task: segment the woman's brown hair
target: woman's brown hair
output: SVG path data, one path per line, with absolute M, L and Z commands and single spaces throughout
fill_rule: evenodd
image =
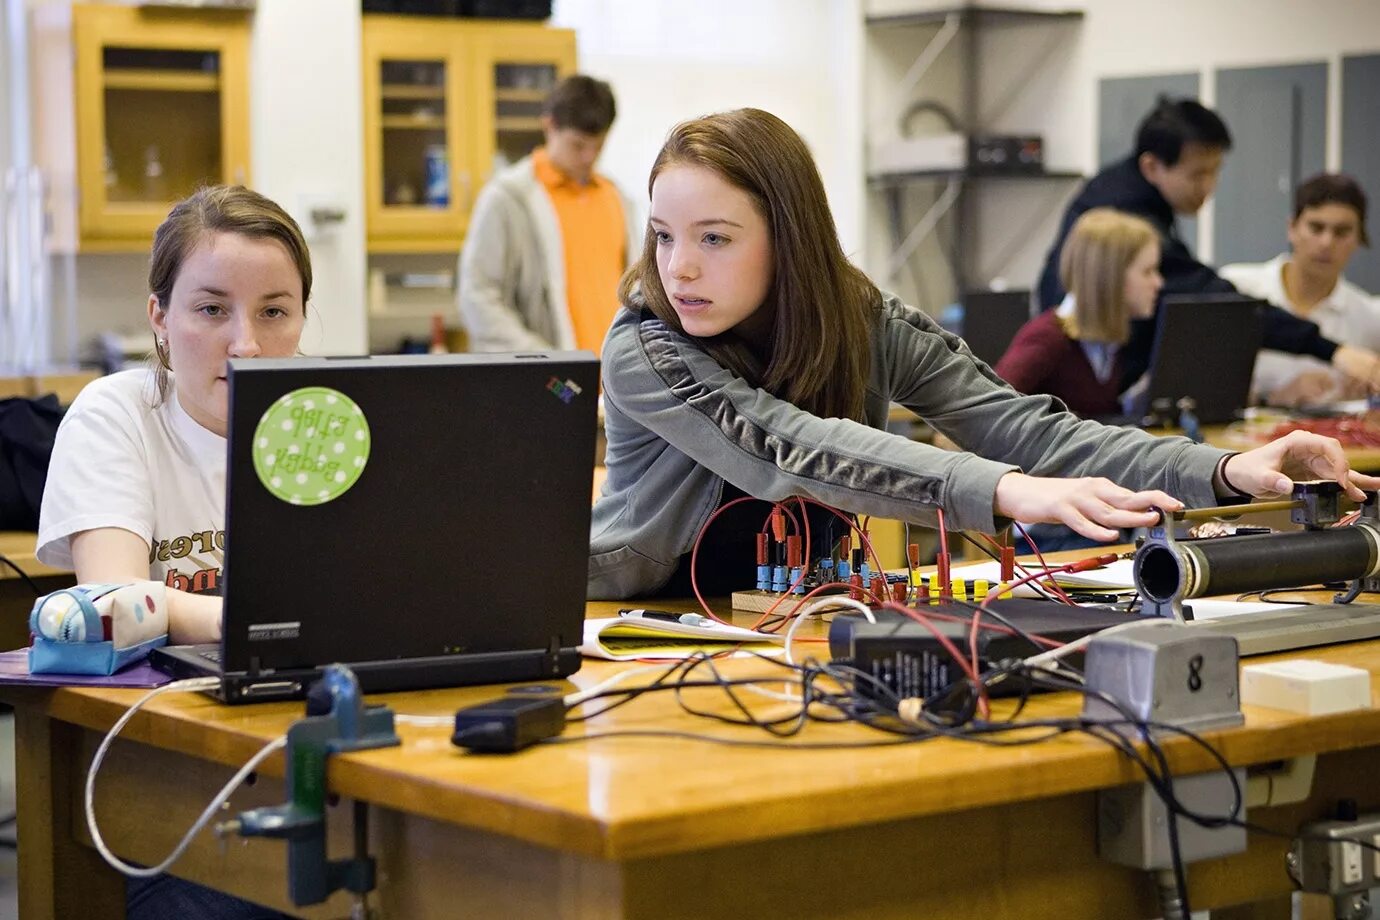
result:
M 1064 321 L 1070 338 L 1077 340 L 1123 344 L 1129 339 L 1130 321 L 1124 297 L 1127 271 L 1139 253 L 1148 245 L 1159 240 L 1155 229 L 1143 219 L 1111 208 L 1102 207 L 1088 210 L 1075 222 L 1063 247 L 1060 260 L 1060 278 L 1066 290 L 1075 296 L 1074 316 Z
M 245 187 L 222 185 L 202 188 L 175 205 L 155 232 L 148 278 L 149 291 L 156 298 L 159 311 L 166 312 L 174 285 L 187 258 L 206 234 L 220 232 L 235 233 L 252 238 L 276 240 L 284 246 L 298 271 L 302 286 L 303 311 L 311 293 L 312 273 L 309 250 L 298 223 L 275 202 Z M 166 346 L 155 337 L 157 399 L 161 402 L 168 394 L 170 364 Z
M 871 326 L 882 297 L 874 284 L 843 253 L 818 170 L 804 141 L 784 121 L 760 109 L 744 108 L 687 121 L 673 128 L 653 164 L 648 185 L 649 195 L 659 174 L 669 166 L 686 165 L 709 169 L 748 195 L 767 224 L 773 251 L 773 277 L 761 310 L 771 310 L 771 335 L 765 355 L 758 355 L 732 330 L 699 341 L 718 362 L 754 385 L 819 416 L 861 419 L 870 361 Z M 619 288 L 620 301 L 632 310 L 644 305 L 661 320 L 687 336 L 665 292 L 658 269 L 656 232 L 648 227 L 641 256 L 624 275 Z

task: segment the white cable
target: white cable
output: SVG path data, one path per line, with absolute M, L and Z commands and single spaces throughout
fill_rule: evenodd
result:
M 580 704 L 615 686 L 630 677 L 655 671 L 667 671 L 668 666 L 664 664 L 656 664 L 618 672 L 601 682 L 587 689 L 569 694 L 564 697 L 564 702 L 567 707 L 572 707 Z
M 1103 637 L 1129 628 L 1150 625 L 1176 625 L 1176 621 L 1165 618 L 1147 618 L 1142 621 L 1121 623 L 1094 633 L 1089 634 L 1062 646 L 1039 653 L 1024 660 L 1026 666 L 1039 666 L 1081 650 L 1096 638 Z
M 86 822 L 96 849 L 109 865 L 127 876 L 147 878 L 162 874 L 183 854 L 191 842 L 233 792 L 264 759 L 287 744 L 286 734 L 272 741 L 253 756 L 226 784 L 214 798 L 169 856 L 155 867 L 143 867 L 126 863 L 110 851 L 99 831 L 94 812 L 94 788 L 97 772 L 112 742 L 122 729 L 142 707 L 158 695 L 169 692 L 187 692 L 211 689 L 220 685 L 220 677 L 176 681 L 154 689 L 134 703 L 107 733 L 97 750 L 88 771 L 84 797 Z
M 455 716 L 440 716 L 396 714 L 394 718 L 395 723 L 412 725 L 420 727 L 453 727 L 455 723 Z
M 827 606 L 836 606 L 841 604 L 856 609 L 864 615 L 869 623 L 877 623 L 876 618 L 872 611 L 866 604 L 848 597 L 830 595 L 816 600 L 795 616 L 794 620 L 786 633 L 784 644 L 785 653 L 788 663 L 794 665 L 795 661 L 792 654 L 791 646 L 796 630 L 805 619 L 813 614 L 820 612 Z

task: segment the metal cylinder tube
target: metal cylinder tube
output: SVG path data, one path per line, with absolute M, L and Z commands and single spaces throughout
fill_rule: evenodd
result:
M 1147 542 L 1138 552 L 1134 561 L 1135 584 L 1143 597 L 1163 603 L 1174 597 L 1187 598 L 1238 593 L 1374 577 L 1380 570 L 1380 529 L 1364 519 L 1352 526 L 1314 531 L 1228 537 L 1177 543 Z

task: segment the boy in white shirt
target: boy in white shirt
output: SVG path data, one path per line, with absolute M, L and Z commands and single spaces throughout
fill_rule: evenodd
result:
M 1337 174 L 1317 174 L 1296 189 L 1293 216 L 1287 229 L 1291 252 L 1264 263 L 1228 265 L 1219 273 L 1245 294 L 1265 300 L 1319 325 L 1322 335 L 1337 342 L 1372 350 L 1380 349 L 1380 302 L 1343 278 L 1343 272 L 1357 245 L 1369 245 L 1366 229 L 1367 197 L 1352 177 Z M 1256 362 L 1253 389 L 1272 404 L 1292 406 L 1366 395 L 1365 383 L 1347 380 L 1322 361 L 1306 356 L 1262 349 Z M 1369 382 L 1371 391 L 1380 384 L 1377 380 Z

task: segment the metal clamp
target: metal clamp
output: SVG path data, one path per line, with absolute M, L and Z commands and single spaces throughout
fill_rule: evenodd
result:
M 330 754 L 400 745 L 392 711 L 386 707 L 365 708 L 357 677 L 345 665 L 328 665 L 313 692 L 318 700 L 329 702 L 329 712 L 312 715 L 312 700 L 308 704 L 309 715 L 293 724 L 287 733 L 286 782 L 290 799 L 282 805 L 261 807 L 241 813 L 236 820 L 217 826 L 217 832 L 288 840 L 289 895 L 296 906 L 319 904 L 342 887 L 357 895 L 357 905 L 376 884 L 376 862 L 367 852 L 367 804 L 356 801 L 354 812 L 354 856 L 345 859 L 329 860 L 326 851 L 327 760 Z

